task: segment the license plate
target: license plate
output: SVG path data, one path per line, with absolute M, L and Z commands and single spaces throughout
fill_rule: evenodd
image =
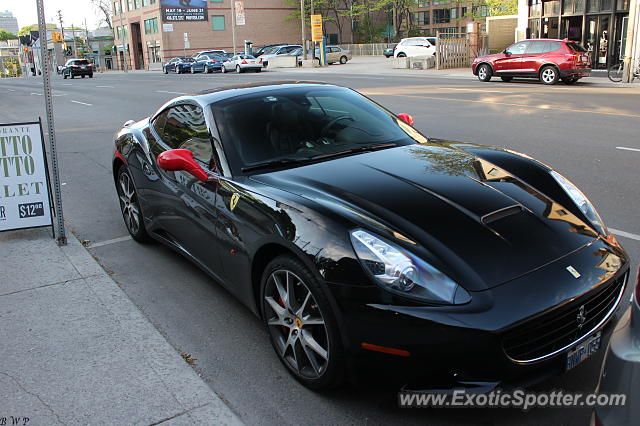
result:
M 566 370 L 570 370 L 578 365 L 598 351 L 601 345 L 601 337 L 602 333 L 599 331 L 575 347 L 574 349 L 567 353 L 566 366 Z

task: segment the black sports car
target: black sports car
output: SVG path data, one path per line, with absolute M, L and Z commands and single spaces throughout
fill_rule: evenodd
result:
M 590 202 L 572 183 L 551 168 L 521 153 L 486 146 L 428 139 L 410 125 L 413 121 L 407 113 L 397 116 L 353 90 L 321 83 L 285 82 L 222 88 L 173 99 L 147 119 L 127 122 L 116 136 L 113 172 L 126 227 L 136 241 L 158 240 L 188 257 L 262 318 L 278 357 L 297 379 L 314 390 L 334 386 L 347 376 L 359 382 L 373 376 L 418 389 L 526 385 L 573 367 L 604 345 L 626 286 L 629 258 L 605 226 Z

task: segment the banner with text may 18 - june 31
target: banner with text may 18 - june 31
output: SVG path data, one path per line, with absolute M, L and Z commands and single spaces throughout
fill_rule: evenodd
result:
M 52 219 L 46 160 L 42 138 L 40 123 L 0 124 L 0 231 L 46 226 L 52 226 Z

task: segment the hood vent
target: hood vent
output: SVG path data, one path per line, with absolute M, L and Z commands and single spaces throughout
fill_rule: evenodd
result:
M 521 213 L 524 209 L 522 205 L 518 204 L 519 205 L 515 205 L 503 208 L 487 214 L 481 217 L 482 223 L 486 225 L 490 223 L 494 222 L 507 217 L 513 215 Z

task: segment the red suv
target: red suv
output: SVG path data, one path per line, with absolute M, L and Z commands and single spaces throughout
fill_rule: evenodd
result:
M 560 79 L 567 84 L 571 84 L 583 77 L 589 77 L 591 68 L 589 56 L 586 50 L 578 43 L 567 39 L 563 40 L 555 39 L 530 39 L 515 43 L 500 53 L 476 58 L 472 65 L 472 72 L 482 81 L 489 81 L 493 75 L 501 77 L 503 81 L 511 81 L 513 77 L 535 78 L 546 84 L 554 84 Z

